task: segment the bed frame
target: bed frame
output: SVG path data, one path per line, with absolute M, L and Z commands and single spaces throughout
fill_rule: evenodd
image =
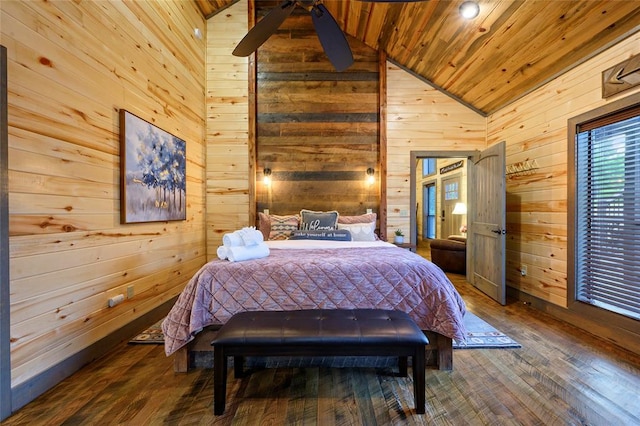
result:
M 215 325 L 206 328 L 196 335 L 194 340 L 176 351 L 174 355 L 174 372 L 186 372 L 194 366 L 194 360 L 198 355 L 203 353 L 208 355 L 207 368 L 213 368 L 213 347 L 210 345 L 221 325 Z M 452 339 L 435 332 L 423 330 L 430 343 L 426 346 L 426 365 L 436 367 L 440 370 L 452 370 L 453 366 L 453 354 Z

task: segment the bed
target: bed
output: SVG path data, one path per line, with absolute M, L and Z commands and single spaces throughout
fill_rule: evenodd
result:
M 175 370 L 186 371 L 189 367 L 190 351 L 210 350 L 211 331 L 223 324 L 235 313 L 252 310 L 274 310 L 376 308 L 401 310 L 409 314 L 429 337 L 431 350 L 436 351 L 436 362 L 440 369 L 452 369 L 452 339 L 463 343 L 465 339 L 464 316 L 465 304 L 453 285 L 440 268 L 416 254 L 383 241 L 278 240 L 265 242 L 269 248 L 269 255 L 263 258 L 238 262 L 217 259 L 207 263 L 192 277 L 162 324 L 165 340 L 166 356 L 175 355 Z

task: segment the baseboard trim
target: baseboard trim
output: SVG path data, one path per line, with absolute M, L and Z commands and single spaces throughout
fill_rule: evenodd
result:
M 511 287 L 507 287 L 507 297 L 530 304 L 534 308 L 544 312 L 556 318 L 572 325 L 598 338 L 602 339 L 636 355 L 640 355 L 640 335 L 628 329 L 612 324 L 594 321 L 594 319 L 560 306 L 548 302 Z
M 163 318 L 175 303 L 177 296 L 134 320 L 118 330 L 79 352 L 19 385 L 11 389 L 11 409 L 14 413 L 89 363 L 105 355 L 112 348 L 130 339 L 147 326 Z

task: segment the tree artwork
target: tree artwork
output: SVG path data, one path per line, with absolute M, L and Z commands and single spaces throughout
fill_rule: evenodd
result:
M 124 158 L 121 175 L 122 186 L 121 221 L 125 223 L 177 220 L 186 220 L 186 145 L 185 141 L 170 134 L 124 110 L 121 110 L 121 146 Z

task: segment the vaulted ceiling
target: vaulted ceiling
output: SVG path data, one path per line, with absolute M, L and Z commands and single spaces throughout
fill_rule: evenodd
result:
M 463 0 L 435 0 L 401 3 L 386 3 L 355 0 L 324 0 L 323 2 L 345 33 L 376 49 L 385 51 L 390 60 L 483 114 L 490 114 L 507 105 L 567 70 L 583 62 L 617 41 L 640 30 L 640 0 L 479 0 L 480 14 L 473 20 L 467 21 L 459 16 L 458 9 Z M 195 0 L 206 18 L 212 16 L 238 0 Z M 620 57 L 621 62 L 629 57 Z

